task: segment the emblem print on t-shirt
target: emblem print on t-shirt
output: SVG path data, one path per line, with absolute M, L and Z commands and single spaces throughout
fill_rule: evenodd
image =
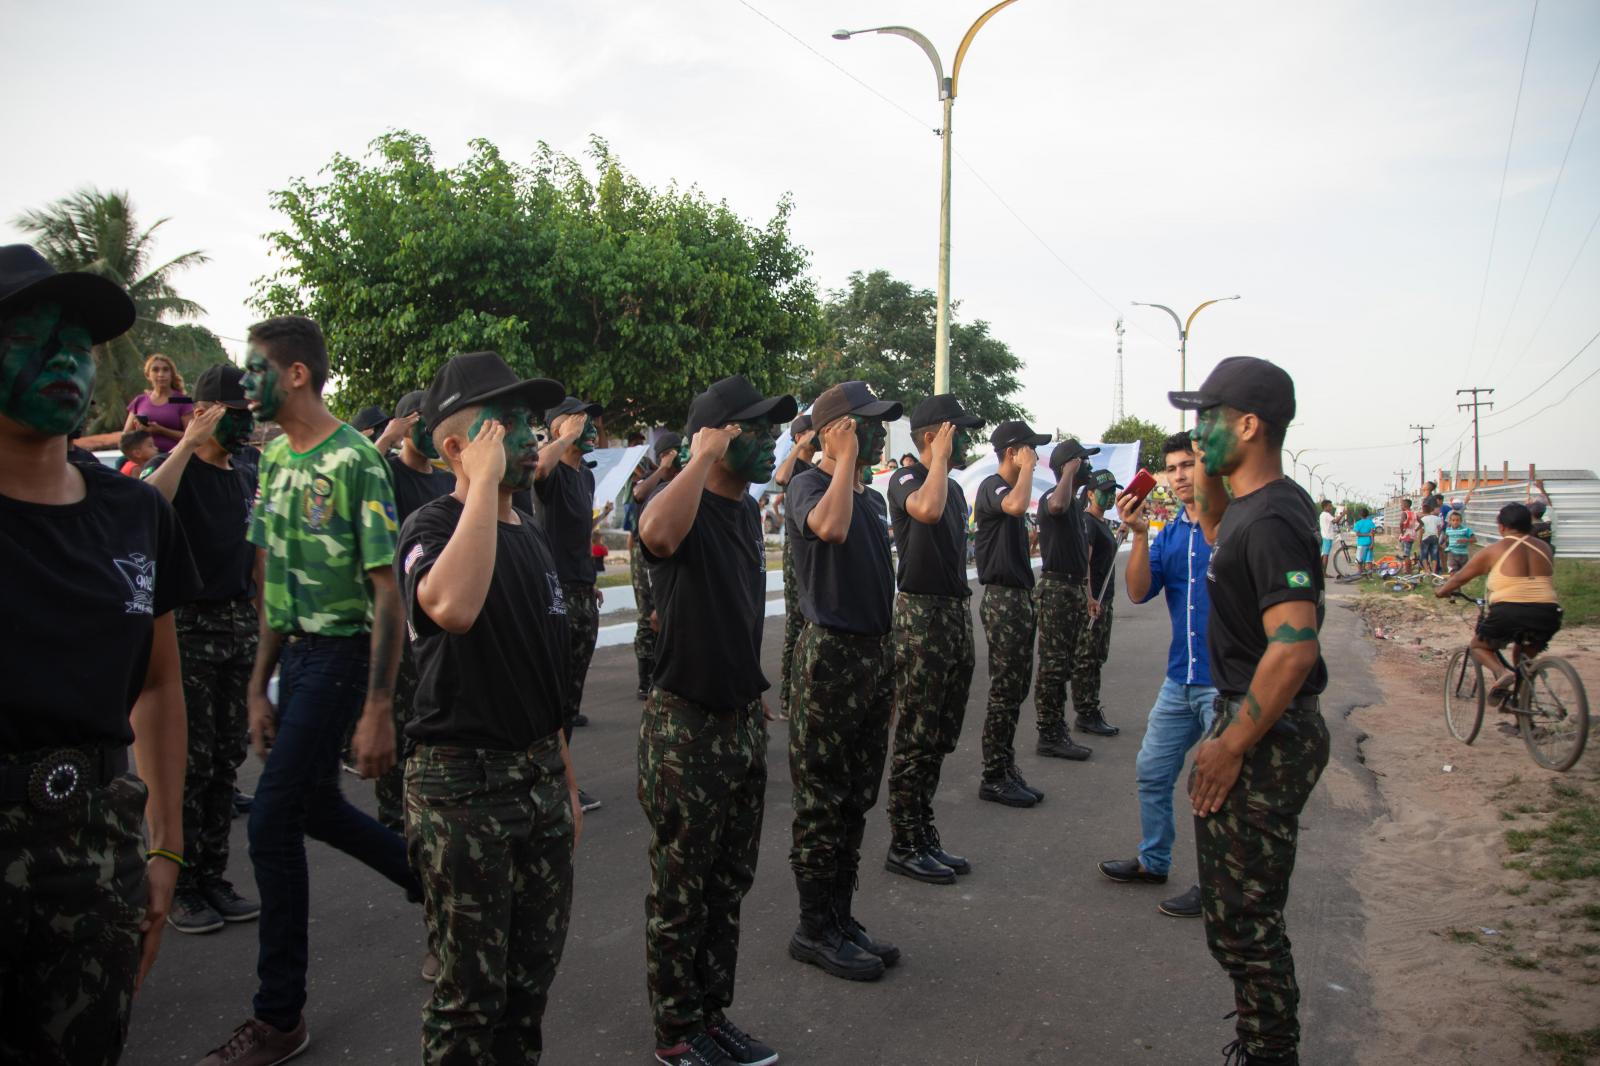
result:
M 132 553 L 128 559 L 114 559 L 114 564 L 126 580 L 133 598 L 125 603 L 125 613 L 153 615 L 153 598 L 156 585 L 156 562 L 140 553 Z
M 553 572 L 547 571 L 546 575 L 551 593 L 551 603 L 547 613 L 554 615 L 567 615 L 567 609 L 564 592 L 557 575 Z
M 333 486 L 329 479 L 323 476 L 316 476 L 305 494 L 304 506 L 306 525 L 312 529 L 320 529 L 325 525 L 332 511 L 332 496 Z

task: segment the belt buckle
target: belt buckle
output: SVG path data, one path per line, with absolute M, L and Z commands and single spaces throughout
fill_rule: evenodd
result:
M 83 751 L 68 748 L 52 752 L 33 766 L 28 779 L 28 794 L 31 804 L 41 812 L 56 811 L 66 806 L 75 795 L 89 787 L 90 760 Z

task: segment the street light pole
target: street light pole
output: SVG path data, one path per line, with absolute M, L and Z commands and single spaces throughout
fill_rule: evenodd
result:
M 1133 306 L 1146 306 L 1163 310 L 1171 316 L 1178 331 L 1180 343 L 1180 387 L 1178 391 L 1186 391 L 1186 344 L 1192 323 L 1201 310 L 1215 303 L 1241 299 L 1240 295 L 1236 295 L 1208 300 L 1197 305 L 1184 321 L 1173 309 L 1165 305 L 1136 301 L 1132 301 Z M 1180 432 L 1185 428 L 1186 412 L 1179 408 Z
M 960 67 L 973 39 L 980 28 L 997 13 L 1016 0 L 1000 0 L 981 15 L 971 26 L 959 44 L 949 79 L 944 76 L 943 65 L 936 48 L 928 38 L 918 31 L 905 26 L 887 26 L 856 30 L 838 30 L 831 35 L 836 40 L 847 40 L 860 33 L 892 34 L 910 39 L 922 49 L 933 65 L 943 110 L 941 131 L 942 151 L 939 237 L 939 259 L 937 279 L 934 394 L 949 393 L 949 318 L 950 296 L 952 131 L 953 105 L 957 92 Z
M 1308 465 L 1308 488 L 1313 495 L 1317 495 L 1315 488 L 1316 471 L 1327 464 L 1327 461 L 1313 465 Z M 1327 479 L 1323 478 L 1323 486 L 1325 492 L 1327 484 Z

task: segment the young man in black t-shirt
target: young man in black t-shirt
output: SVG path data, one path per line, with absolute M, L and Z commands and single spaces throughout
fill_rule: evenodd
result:
M 967 859 L 944 850 L 935 826 L 932 804 L 944 758 L 954 752 L 962 727 L 974 662 L 969 588 L 966 571 L 968 506 L 960 487 L 948 476 L 952 463 L 963 461 L 969 446 L 967 431 L 982 425 L 982 420 L 962 410 L 953 394 L 938 394 L 920 403 L 911 414 L 911 434 L 921 459 L 894 472 L 888 485 L 889 507 L 899 562 L 894 617 L 896 727 L 887 806 L 892 837 L 885 868 L 924 883 L 947 884 L 971 870 Z
M 795 576 L 793 542 L 784 532 L 782 549 L 782 560 L 785 615 L 784 641 L 780 669 L 779 717 L 786 719 L 792 683 L 793 651 L 804 623 Z M 786 492 L 791 479 L 811 467 L 817 450 L 816 434 L 808 412 L 797 416 L 789 425 L 792 447 L 774 472 L 773 481 Z M 788 499 L 784 497 L 784 516 L 788 510 Z
M 775 464 L 775 431 L 797 411 L 792 396 L 763 397 L 741 374 L 721 379 L 693 400 L 686 429 L 692 440 L 690 461 L 670 483 L 658 488 L 640 515 L 640 541 L 651 570 L 661 628 L 653 684 L 640 726 L 639 798 L 651 827 L 651 886 L 646 905 L 646 957 L 658 1061 L 666 1066 L 769 1066 L 778 1054 L 728 1021 L 725 1014 L 733 999 L 741 902 L 754 880 L 764 806 L 767 737 L 764 692 L 769 686 L 759 664 L 766 602 L 766 554 L 758 507 L 747 490 L 770 480 Z
M 240 382 L 244 371 L 230 364 L 208 367 L 196 382 L 194 414 L 181 439 L 143 475 L 174 506 L 189 540 L 203 586 L 196 600 L 174 612 L 182 661 L 188 728 L 188 761 L 184 792 L 185 869 L 180 876 L 169 922 L 182 933 L 203 933 L 220 929 L 226 921 L 249 921 L 259 916 L 259 905 L 239 895 L 226 878 L 236 773 L 248 749 L 248 688 L 257 646 L 258 623 L 256 550 L 246 537 L 257 483 L 255 468 L 233 462 L 232 453 L 243 446 L 254 427 Z
M 1051 442 L 1048 435 L 1035 433 L 1024 421 L 1006 421 L 997 426 L 990 439 L 998 458 L 998 471 L 979 484 L 974 501 L 978 578 L 984 589 L 979 615 L 986 634 L 990 685 L 982 741 L 983 767 L 979 798 L 1013 807 L 1030 808 L 1043 798 L 1043 793 L 1029 786 L 1015 766 L 1013 742 L 1022 702 L 1026 699 L 1032 681 L 1036 617 L 1032 593 L 1035 586 L 1026 521 L 1038 456 L 1035 449 Z
M 396 560 L 420 682 L 407 735 L 414 747 L 406 768 L 407 844 L 423 888 L 429 936 L 440 959 L 440 973 L 422 1014 L 421 1059 L 428 1066 L 465 1062 L 539 1062 L 543 1050 L 542 1017 L 566 938 L 572 893 L 572 856 L 581 832 L 582 805 L 562 730 L 568 648 L 565 600 L 548 540 L 531 515 L 513 508 L 512 495 L 530 483 L 537 459 L 533 417 L 562 395 L 559 383 L 543 379 L 522 380 L 493 352 L 456 356 L 442 369 L 423 399 L 424 421 L 457 478 L 454 490 L 416 510 L 402 528 Z
M 1236 357 L 1222 360 L 1196 392 L 1170 394 L 1175 407 L 1200 411 L 1194 438 L 1199 462 L 1195 501 L 1200 524 L 1214 546 L 1207 577 L 1211 609 L 1208 640 L 1213 680 L 1218 690 L 1217 713 L 1207 738 L 1197 749 L 1190 783 L 1206 932 L 1211 952 L 1234 982 L 1239 1047 L 1249 1063 L 1296 1063 L 1299 1039 L 1298 992 L 1283 914 L 1295 860 L 1299 815 L 1329 758 L 1329 737 L 1318 706 L 1329 677 L 1318 646 L 1324 603 L 1316 510 L 1310 497 L 1281 471 L 1281 449 L 1296 406 L 1290 375 L 1266 360 Z
M 897 947 L 870 939 L 851 913 L 867 812 L 875 805 L 886 757 L 893 698 L 893 651 L 889 636 L 894 585 L 884 499 L 862 480 L 887 435 L 883 423 L 900 418 L 901 404 L 877 399 L 862 381 L 836 385 L 819 396 L 811 411 L 823 452 L 817 466 L 793 477 L 787 488 L 786 534 L 794 541 L 799 598 L 806 621 L 794 653 L 789 763 L 794 789 L 793 845 L 790 856 L 800 898 L 801 921 L 789 945 L 790 956 L 846 979 L 875 980 L 900 957 Z
M 584 457 L 594 450 L 601 407 L 570 396 L 548 409 L 544 419 L 552 437 L 540 450 L 533 488 L 539 516 L 550 542 L 567 605 L 569 641 L 564 731 L 570 744 L 573 728 L 588 724 L 581 710 L 585 680 L 597 641 L 601 593 L 597 585 L 591 549 L 595 479 Z M 601 802 L 585 793 L 582 798 L 585 811 L 600 808 Z
M 84 273 L 59 274 L 31 246 L 0 246 L 0 581 L 8 607 L 0 628 L 0 841 L 0 940 L 0 1062 L 109 1066 L 121 1056 L 134 991 L 155 960 L 184 858 L 182 800 L 186 751 L 182 678 L 173 610 L 195 596 L 199 584 L 181 527 L 170 504 L 149 486 L 100 465 L 68 462 L 68 436 L 88 411 L 96 375 L 90 348 L 122 335 L 135 321 L 133 301 L 110 280 Z M 133 744 L 139 777 L 128 774 L 127 746 Z M 92 661 L 72 657 L 92 648 Z
M 649 572 L 637 533 L 644 505 L 658 488 L 673 479 L 681 469 L 677 456 L 684 437 L 677 432 L 668 432 L 661 435 L 650 447 L 650 456 L 655 465 L 649 474 L 637 479 L 630 490 L 634 505 L 634 528 L 629 534 L 630 577 L 635 596 L 637 617 L 633 644 L 638 670 L 638 687 L 636 695 L 641 700 L 648 698 L 654 667 L 657 640 L 656 631 L 655 605 Z
M 1088 619 L 1082 627 L 1073 667 L 1071 686 L 1077 724 L 1080 730 L 1108 736 L 1118 734 L 1120 729 L 1106 722 L 1100 700 L 1101 671 L 1109 653 L 1115 596 L 1114 571 L 1118 545 L 1104 516 L 1107 509 L 1114 504 L 1119 487 L 1110 471 L 1095 471 L 1085 502 L 1083 521 L 1089 561 L 1089 580 Z
M 1038 620 L 1038 677 L 1035 698 L 1039 735 L 1037 754 L 1077 761 L 1089 759 L 1093 749 L 1075 743 L 1064 717 L 1075 654 L 1082 630 L 1088 619 L 1088 562 L 1080 496 L 1088 481 L 1087 458 L 1100 450 L 1085 447 L 1072 438 L 1055 445 L 1049 463 L 1058 483 L 1054 489 L 1040 498 L 1036 514 L 1042 571 L 1034 595 Z

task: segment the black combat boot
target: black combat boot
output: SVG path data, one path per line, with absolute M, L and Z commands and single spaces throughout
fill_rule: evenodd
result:
M 954 884 L 956 877 L 955 871 L 928 853 L 923 844 L 920 828 L 913 828 L 909 834 L 896 830 L 892 836 L 892 841 L 886 856 L 885 869 L 928 884 Z
M 998 803 L 1015 808 L 1032 808 L 1038 801 L 1034 794 L 1012 779 L 1007 773 L 995 779 L 984 779 L 980 785 L 979 794 L 980 799 Z
M 864 951 L 880 959 L 885 967 L 892 967 L 900 960 L 901 952 L 894 944 L 873 940 L 859 922 L 854 918 L 852 909 L 853 897 L 858 882 L 855 871 L 841 872 L 836 875 L 834 886 L 834 910 L 840 926 L 846 938 Z
M 1007 775 L 1010 781 L 1025 791 L 1033 795 L 1036 801 L 1043 801 L 1044 793 L 1027 782 L 1022 776 L 1016 766 L 1012 764 L 1007 769 Z
M 653 658 L 641 657 L 637 659 L 638 665 L 638 681 L 637 698 L 642 701 L 648 698 L 652 682 L 654 663 Z
M 921 827 L 921 839 L 924 853 L 960 875 L 970 874 L 971 870 L 971 863 L 964 857 L 950 853 L 942 848 L 938 831 L 934 825 L 930 816 L 925 819 Z
M 789 944 L 789 953 L 794 959 L 817 966 L 831 975 L 849 980 L 870 981 L 882 977 L 885 968 L 882 960 L 864 950 L 845 936 L 835 912 L 834 899 L 835 886 L 831 881 L 806 879 L 797 874 L 796 879 L 800 900 L 800 922 Z
M 1041 732 L 1036 750 L 1039 755 L 1066 759 L 1076 761 L 1084 761 L 1090 757 L 1092 750 L 1073 741 L 1064 723 Z
M 1081 712 L 1077 715 L 1076 722 L 1078 731 L 1106 737 L 1115 736 L 1120 733 L 1120 728 L 1109 724 L 1105 718 L 1102 710 L 1098 707 L 1086 712 Z

